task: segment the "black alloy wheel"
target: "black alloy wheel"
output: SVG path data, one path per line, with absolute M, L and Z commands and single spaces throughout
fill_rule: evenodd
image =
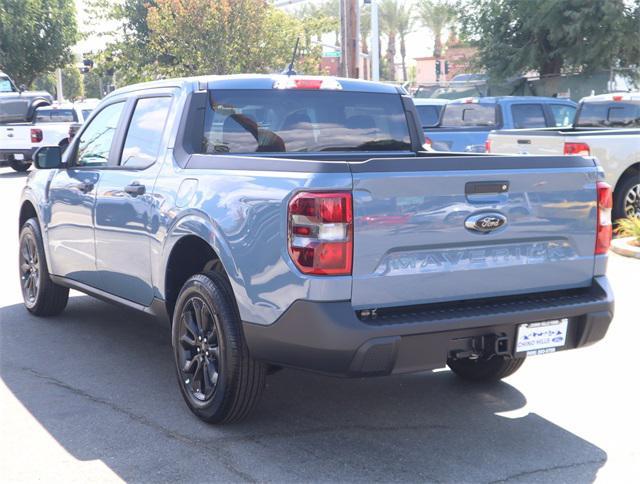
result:
M 178 355 L 181 378 L 191 397 L 200 402 L 207 402 L 213 397 L 219 377 L 221 369 L 218 322 L 217 315 L 213 313 L 201 297 L 194 295 L 187 300 L 183 307 L 180 319 Z

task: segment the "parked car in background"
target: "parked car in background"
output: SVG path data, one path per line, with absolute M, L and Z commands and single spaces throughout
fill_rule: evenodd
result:
M 547 97 L 512 96 L 502 97 L 468 98 L 451 101 L 444 108 L 438 125 L 425 130 L 427 141 L 435 151 L 474 152 L 485 152 L 485 142 L 490 131 L 497 129 L 511 129 L 557 127 L 566 127 L 572 124 L 577 106 L 572 100 Z
M 640 217 L 640 93 L 613 93 L 582 98 L 573 127 L 518 131 L 510 130 L 498 130 L 490 133 L 488 143 L 491 153 L 501 153 L 541 155 L 575 154 L 583 156 L 595 156 L 605 171 L 606 180 L 614 187 L 614 202 L 613 215 L 615 219 L 630 216 Z
M 449 100 L 436 98 L 412 98 L 420 119 L 423 130 L 425 130 L 438 124 L 442 110 Z
M 69 143 L 69 139 L 71 126 L 78 123 L 82 124 L 91 113 L 91 109 L 88 105 L 67 103 L 40 107 L 36 109 L 32 123 L 25 123 L 6 125 L 0 125 L 0 166 L 9 164 L 15 171 L 26 171 L 31 165 L 33 151 L 41 146 L 58 145 L 64 150 Z
M 11 78 L 6 74 L 0 71 L 0 125 L 11 123 L 21 123 L 31 121 L 34 113 L 38 107 L 48 105 L 53 102 L 53 98 L 50 93 L 43 91 L 27 91 L 23 86 L 17 87 Z M 0 150 L 2 148 L 1 137 L 0 139 Z
M 34 156 L 38 169 L 28 179 L 21 199 L 19 269 L 25 307 L 35 315 L 50 316 L 64 311 L 70 287 L 172 321 L 173 356 L 178 385 L 188 407 L 201 419 L 215 424 L 243 419 L 256 406 L 269 369 L 287 366 L 339 376 L 362 377 L 421 371 L 448 365 L 460 378 L 491 382 L 515 373 L 529 356 L 582 347 L 603 339 L 613 316 L 613 295 L 605 274 L 610 235 L 610 187 L 599 179 L 601 170 L 594 159 L 575 156 L 529 157 L 424 152 L 421 126 L 412 100 L 394 85 L 328 77 L 243 75 L 164 80 L 121 88 L 107 96 L 61 156 L 60 146 L 40 148 Z M 575 213 L 573 204 L 585 205 L 588 209 Z

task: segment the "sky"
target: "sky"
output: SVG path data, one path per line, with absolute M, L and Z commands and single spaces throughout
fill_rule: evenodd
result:
M 117 23 L 110 22 L 94 24 L 86 13 L 85 8 L 87 4 L 87 0 L 75 0 L 76 6 L 78 25 L 80 32 L 86 35 L 86 38 L 77 44 L 73 50 L 77 54 L 81 57 L 84 53 L 100 51 L 104 47 L 108 39 L 104 34 L 117 28 Z M 432 55 L 433 42 L 433 38 L 428 29 L 422 28 L 418 25 L 415 31 L 410 34 L 407 39 L 407 59 L 409 66 L 413 63 L 412 58 Z M 322 41 L 331 44 L 334 40 L 333 34 L 330 34 Z M 287 7 L 283 7 L 287 10 L 291 10 L 299 7 L 303 4 L 301 3 Z M 322 3 L 323 0 L 306 0 L 312 3 Z M 383 44 L 384 49 L 384 40 L 382 40 Z

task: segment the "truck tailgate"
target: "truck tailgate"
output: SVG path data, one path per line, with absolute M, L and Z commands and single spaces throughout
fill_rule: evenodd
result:
M 352 304 L 359 309 L 419 304 L 588 286 L 593 277 L 596 222 L 596 167 L 592 160 L 579 157 L 533 157 L 462 156 L 404 159 L 381 159 L 351 164 L 354 181 L 354 248 Z
M 564 151 L 564 136 L 551 134 L 541 134 L 537 131 L 538 135 L 523 129 L 515 131 L 510 131 L 490 133 L 489 137 L 491 148 L 491 153 L 502 154 L 522 154 L 545 155 L 561 155 Z

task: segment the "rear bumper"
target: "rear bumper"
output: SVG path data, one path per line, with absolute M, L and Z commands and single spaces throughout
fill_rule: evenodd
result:
M 271 326 L 243 323 L 244 332 L 252 356 L 261 361 L 341 376 L 368 376 L 419 371 L 443 367 L 452 353 L 469 349 L 470 339 L 486 336 L 500 336 L 508 338 L 508 352 L 513 355 L 518 324 L 564 318 L 570 318 L 566 344 L 556 350 L 574 349 L 595 343 L 605 336 L 614 313 L 614 296 L 605 276 L 594 278 L 593 285 L 585 289 L 526 295 L 486 300 L 474 300 L 389 310 L 373 318 L 365 319 L 354 311 L 349 301 L 327 302 L 297 301 Z
M 32 161 L 32 156 L 34 149 L 31 148 L 27 149 L 0 149 L 0 163 L 7 163 L 16 159 L 16 155 L 20 155 L 24 158 L 19 161 Z

